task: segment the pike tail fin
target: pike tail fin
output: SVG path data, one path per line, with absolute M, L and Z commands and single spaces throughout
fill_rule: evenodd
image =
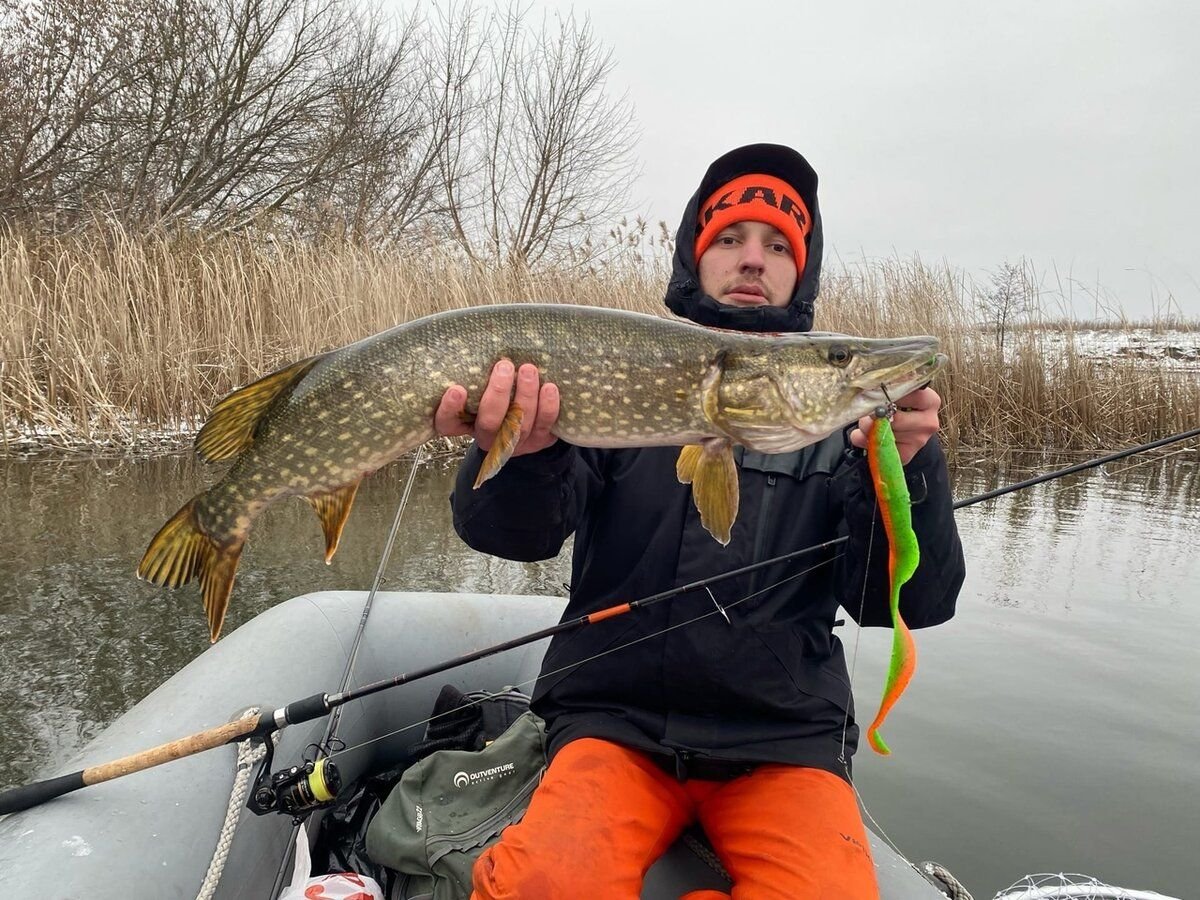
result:
M 681 483 L 692 485 L 693 498 L 700 515 L 701 523 L 720 544 L 727 545 L 731 538 L 731 529 L 738 513 L 740 497 L 737 471 L 731 444 L 727 441 L 715 438 L 706 440 L 700 445 L 688 445 L 682 448 L 676 464 L 677 476 Z
M 205 532 L 196 518 L 197 495 L 186 504 L 165 523 L 151 541 L 137 569 L 138 577 L 161 586 L 177 588 L 198 577 L 201 585 L 204 605 L 210 629 L 210 640 L 215 643 L 221 631 L 244 541 L 242 537 L 230 543 L 221 543 Z

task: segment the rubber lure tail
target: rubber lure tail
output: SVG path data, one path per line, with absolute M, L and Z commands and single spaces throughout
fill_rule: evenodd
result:
M 900 590 L 916 570 L 919 560 L 919 545 L 911 524 L 911 501 L 903 468 L 896 446 L 889 418 L 878 414 L 868 438 L 867 457 L 889 546 L 890 610 L 893 628 L 893 641 L 889 669 L 880 708 L 868 730 L 868 740 L 873 749 L 881 755 L 889 755 L 891 751 L 879 732 L 882 723 L 910 682 L 916 668 L 916 646 L 911 634 L 900 613 L 899 605 Z

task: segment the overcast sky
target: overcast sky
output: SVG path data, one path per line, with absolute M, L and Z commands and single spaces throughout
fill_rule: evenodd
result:
M 828 247 L 844 259 L 917 254 L 930 263 L 945 261 L 983 276 L 1002 262 L 1027 257 L 1041 271 L 1071 283 L 1077 312 L 1090 317 L 1096 288 L 1134 317 L 1164 309 L 1170 294 L 1184 315 L 1200 318 L 1200 3 L 1097 0 L 984 3 L 959 0 L 874 0 L 870 2 L 593 0 L 571 4 L 546 1 L 533 7 L 585 13 L 616 60 L 610 88 L 632 100 L 643 136 L 634 150 L 643 172 L 632 193 L 641 210 L 676 227 L 683 204 L 710 160 L 735 145 L 763 140 L 790 144 L 804 154 L 819 172 Z

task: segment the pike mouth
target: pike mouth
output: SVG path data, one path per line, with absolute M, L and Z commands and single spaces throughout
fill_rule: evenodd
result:
M 948 361 L 947 355 L 939 352 L 928 353 L 927 345 L 919 356 L 890 368 L 882 373 L 875 373 L 870 380 L 870 386 L 863 386 L 860 392 L 860 397 L 873 403 L 882 403 L 898 399 L 928 383 L 931 379 Z

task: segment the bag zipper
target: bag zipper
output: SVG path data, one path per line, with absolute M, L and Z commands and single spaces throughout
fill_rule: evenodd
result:
M 543 765 L 519 790 L 508 802 L 485 820 L 469 830 L 458 835 L 441 835 L 429 838 L 426 842 L 428 862 L 431 869 L 442 858 L 450 852 L 467 850 L 479 846 L 503 828 L 496 827 L 512 824 L 513 815 L 518 808 L 524 805 L 539 783 L 545 770 Z

